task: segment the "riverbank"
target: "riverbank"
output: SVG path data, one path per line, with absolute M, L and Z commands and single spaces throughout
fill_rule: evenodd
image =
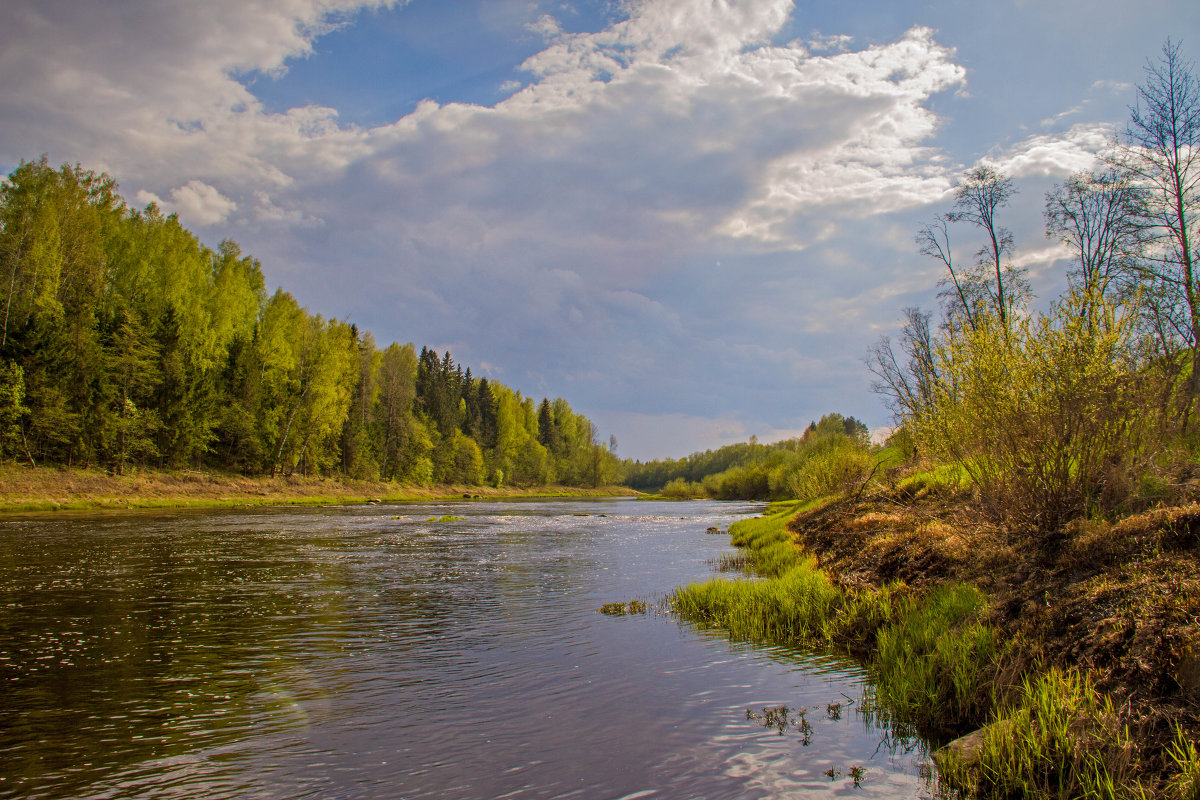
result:
M 1148 796 L 1183 800 L 1200 795 L 1200 504 L 1153 509 L 1114 520 L 1081 520 L 1049 533 L 1010 532 L 983 521 L 967 488 L 927 473 L 851 498 L 827 499 L 803 506 L 775 506 L 775 514 L 730 529 L 734 543 L 749 547 L 749 567 L 761 577 L 755 581 L 713 581 L 680 589 L 675 604 L 687 616 L 743 638 L 845 648 L 867 662 L 876 684 L 868 703 L 872 713 L 940 742 L 974 733 L 938 758 L 947 787 L 975 796 Z
M 254 477 L 199 471 L 166 472 L 137 470 L 125 475 L 113 475 L 97 470 L 11 465 L 0 465 L 0 513 L 96 509 L 216 507 L 250 505 L 335 504 L 381 502 L 401 502 L 479 498 L 632 496 L 638 493 L 625 487 L 588 488 L 557 486 L 521 487 L 441 486 L 407 486 L 394 483 L 302 477 Z

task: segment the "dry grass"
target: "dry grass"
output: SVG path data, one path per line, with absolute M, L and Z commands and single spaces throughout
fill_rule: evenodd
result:
M 608 496 L 636 494 L 625 487 L 607 487 L 595 490 L 566 487 L 508 487 L 500 489 L 475 486 L 407 486 L 393 483 L 310 478 L 295 476 L 270 478 L 192 471 L 170 472 L 139 471 L 124 475 L 111 475 L 98 470 L 64 469 L 0 464 L 0 512 L 39 511 L 75 509 L 307 504 L 430 500 L 472 497 L 557 496 Z
M 986 620 L 1004 641 L 1014 642 L 994 676 L 994 696 L 1002 705 L 1022 695 L 1025 677 L 1054 668 L 1084 674 L 1098 693 L 1111 701 L 1141 755 L 1138 771 L 1153 795 L 1164 793 L 1167 779 L 1178 770 L 1169 756 L 1178 723 L 1188 741 L 1200 741 L 1200 503 L 1152 509 L 1114 520 L 1076 520 L 1055 530 L 1032 534 L 1004 530 L 980 515 L 968 489 L 920 478 L 863 496 L 858 504 L 834 503 L 798 514 L 790 526 L 798 541 L 841 586 L 880 587 L 899 580 L 919 593 L 958 580 L 976 586 L 990 597 Z

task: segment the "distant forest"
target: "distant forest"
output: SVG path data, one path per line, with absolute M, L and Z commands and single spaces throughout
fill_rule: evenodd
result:
M 810 498 L 852 489 L 875 465 L 867 425 L 853 417 L 831 412 L 811 423 L 801 436 L 770 444 L 761 444 L 752 436 L 749 442 L 728 445 L 717 449 L 694 453 L 683 458 L 624 463 L 624 484 L 636 489 L 654 491 L 670 498 L 763 499 Z
M 253 475 L 331 475 L 412 483 L 601 485 L 619 479 L 620 465 L 612 450 L 599 442 L 595 426 L 561 399 L 536 401 L 500 383 L 476 377 L 448 354 L 394 342 L 380 349 L 371 334 L 352 324 L 308 312 L 284 289 L 267 294 L 259 262 L 226 239 L 214 251 L 153 205 L 139 211 L 125 204 L 112 177 L 69 165 L 55 169 L 42 160 L 22 163 L 0 187 L 0 459 L 125 471 L 132 467 L 217 469 Z

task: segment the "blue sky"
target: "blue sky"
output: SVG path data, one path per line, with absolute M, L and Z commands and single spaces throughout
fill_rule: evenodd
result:
M 1190 0 L 811 2 L 784 0 L 223 0 L 178 4 L 147 0 L 11 0 L 0 36 L 0 168 L 42 155 L 112 173 L 131 203 L 159 202 L 211 245 L 230 237 L 261 259 L 270 287 L 282 285 L 314 312 L 355 321 L 383 343 L 394 340 L 450 350 L 457 359 L 534 397 L 563 396 L 633 457 L 676 456 L 746 438 L 779 439 L 834 409 L 880 427 L 890 422 L 862 362 L 869 344 L 896 330 L 904 306 L 934 307 L 939 271 L 916 252 L 912 237 L 923 222 L 950 208 L 954 178 L 983 159 L 1012 174 L 1020 191 L 1004 218 L 1043 305 L 1063 286 L 1064 252 L 1043 234 L 1044 193 L 1074 170 L 1084 168 L 1124 124 L 1145 64 L 1173 36 L 1193 60 L 1200 42 L 1200 5 Z M 962 230 L 955 243 L 965 255 L 978 245 Z

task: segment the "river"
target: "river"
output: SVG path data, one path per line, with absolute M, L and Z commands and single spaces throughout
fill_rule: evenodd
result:
M 930 793 L 920 775 L 928 761 L 918 744 L 891 739 L 857 710 L 865 676 L 853 661 L 731 642 L 660 611 L 613 617 L 596 611 L 602 604 L 643 598 L 655 609 L 674 586 L 712 575 L 729 537 L 705 532 L 761 510 L 754 504 L 706 502 L 670 503 L 618 499 L 503 502 L 44 516 L 0 519 L 0 798 L 635 798 L 920 797 Z M 809 725 L 780 732 L 753 716 L 782 705 Z

